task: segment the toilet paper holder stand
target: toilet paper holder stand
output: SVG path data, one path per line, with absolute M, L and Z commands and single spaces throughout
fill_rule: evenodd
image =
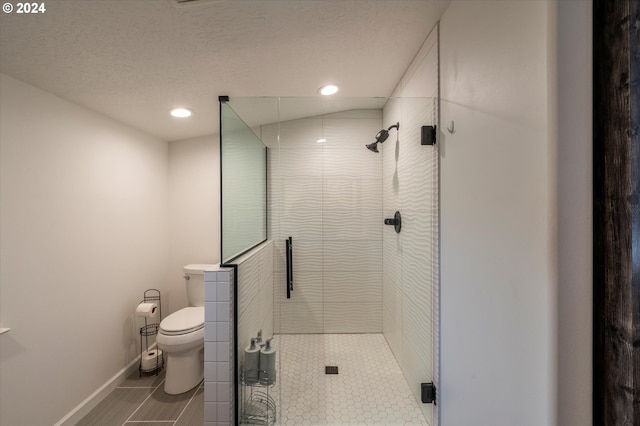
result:
M 164 356 L 155 348 L 155 365 L 150 368 L 143 368 L 143 358 L 145 353 L 149 354 L 149 338 L 158 334 L 159 326 L 162 319 L 161 308 L 161 294 L 159 290 L 155 289 L 149 289 L 144 292 L 143 300 L 138 303 L 154 303 L 158 305 L 157 315 L 152 318 L 150 323 L 147 317 L 144 317 L 144 325 L 140 329 L 140 349 L 139 374 L 140 378 L 144 372 L 145 373 L 158 375 L 164 366 Z

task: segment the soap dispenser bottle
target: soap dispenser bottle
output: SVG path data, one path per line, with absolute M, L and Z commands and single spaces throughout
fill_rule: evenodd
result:
M 260 351 L 260 383 L 264 385 L 271 385 L 276 383 L 276 350 L 271 345 L 272 338 L 266 340 L 266 344 Z
M 250 345 L 245 350 L 245 358 L 244 362 L 245 366 L 245 383 L 249 385 L 258 383 L 260 376 L 260 349 L 261 349 L 256 343 L 256 339 L 252 338 L 250 341 Z

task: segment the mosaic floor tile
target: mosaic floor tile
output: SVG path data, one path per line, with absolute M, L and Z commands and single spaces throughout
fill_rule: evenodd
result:
M 277 383 L 270 391 L 278 408 L 275 424 L 280 425 L 428 425 L 399 367 L 382 334 L 307 334 L 303 335 L 277 335 L 274 339 L 274 345 L 280 352 Z M 338 366 L 338 374 L 325 374 L 325 366 Z

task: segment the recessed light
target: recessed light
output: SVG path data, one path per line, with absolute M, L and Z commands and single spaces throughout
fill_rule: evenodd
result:
M 173 117 L 180 118 L 186 118 L 191 116 L 193 112 L 192 110 L 185 108 L 175 108 L 170 111 L 170 113 Z
M 323 143 L 327 141 L 327 139 L 325 138 L 321 138 L 316 141 L 318 143 Z
M 318 90 L 320 94 L 327 96 L 332 95 L 338 92 L 339 88 L 335 85 L 330 84 L 328 85 L 323 86 Z

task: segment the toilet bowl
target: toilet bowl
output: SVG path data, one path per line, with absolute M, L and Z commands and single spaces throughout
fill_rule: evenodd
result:
M 166 376 L 164 386 L 165 394 L 178 394 L 186 392 L 195 387 L 203 380 L 204 374 L 204 271 L 215 267 L 218 265 L 204 264 L 192 264 L 184 267 L 187 296 L 189 306 L 173 313 L 160 322 L 157 338 L 157 345 L 166 355 Z
M 196 386 L 203 380 L 204 374 L 203 352 L 204 348 L 204 307 L 187 307 L 176 312 L 161 321 L 157 337 L 157 345 L 167 356 L 167 365 L 164 391 L 168 394 L 180 394 L 188 391 Z

